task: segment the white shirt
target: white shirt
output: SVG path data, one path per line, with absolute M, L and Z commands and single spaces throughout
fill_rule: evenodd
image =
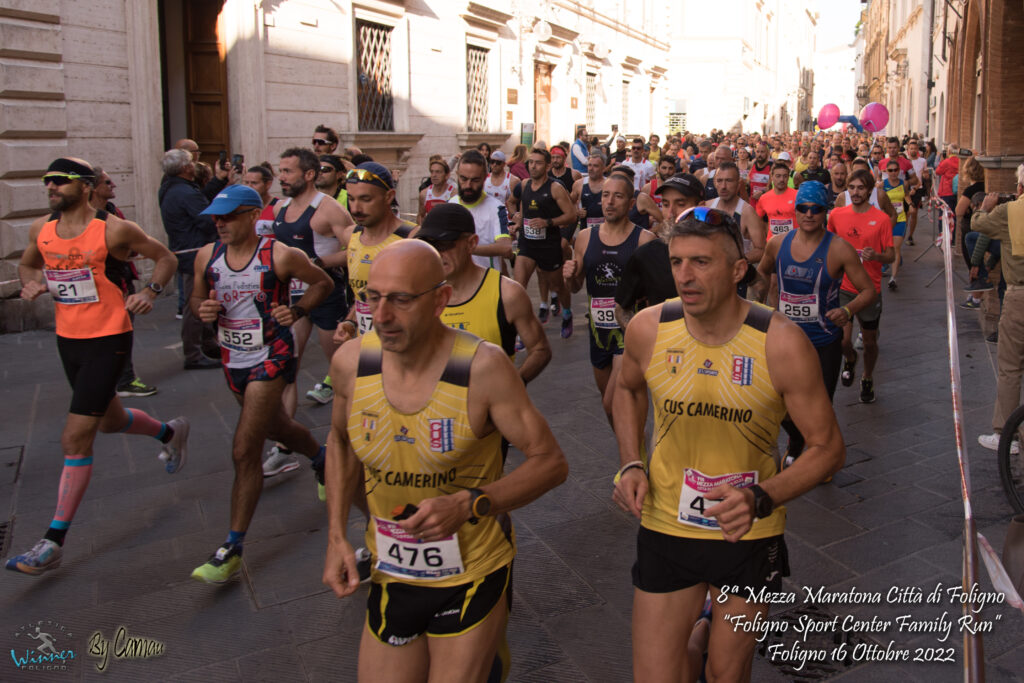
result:
M 654 166 L 647 158 L 639 162 L 634 162 L 627 158 L 621 165 L 631 168 L 634 172 L 634 190 L 640 190 L 655 175 L 656 171 Z
M 505 239 L 509 239 L 508 230 L 507 210 L 505 206 L 491 195 L 485 193 L 475 205 L 465 205 L 457 194 L 449 200 L 449 203 L 456 203 L 465 207 L 473 216 L 480 246 L 494 244 L 503 234 Z M 499 257 L 472 255 L 473 262 L 480 266 L 500 268 Z

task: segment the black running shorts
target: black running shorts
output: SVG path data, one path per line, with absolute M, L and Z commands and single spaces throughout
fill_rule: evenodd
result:
M 125 365 L 131 357 L 134 332 L 128 331 L 120 334 L 86 339 L 80 339 L 57 336 L 57 348 L 67 378 L 72 389 L 72 396 L 69 413 L 95 417 L 103 416 L 115 395 L 118 381 Z
M 557 271 L 561 269 L 564 262 L 564 255 L 561 244 L 561 239 L 553 242 L 544 240 L 532 240 L 521 238 L 518 240 L 519 256 L 529 258 L 535 261 L 538 269 L 547 272 Z

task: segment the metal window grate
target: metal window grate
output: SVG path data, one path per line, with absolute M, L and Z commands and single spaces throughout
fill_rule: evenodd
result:
M 364 21 L 356 20 L 358 63 L 357 84 L 358 120 L 360 130 L 369 131 L 394 131 L 393 114 L 393 100 L 391 84 L 391 27 Z
M 488 69 L 488 50 L 483 48 L 467 46 L 467 130 L 475 132 L 482 132 L 487 130 L 488 100 L 487 73 Z
M 596 73 L 586 72 L 586 85 L 585 98 L 586 124 L 588 131 L 596 130 Z
M 622 104 L 621 115 L 620 132 L 624 133 L 629 131 L 629 98 L 630 82 L 625 80 L 622 83 Z

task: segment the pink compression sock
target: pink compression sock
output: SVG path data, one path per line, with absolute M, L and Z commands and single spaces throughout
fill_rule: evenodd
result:
M 126 413 L 128 420 L 128 424 L 121 430 L 123 433 L 147 435 L 161 440 L 167 429 L 165 424 L 157 420 L 141 410 L 133 409 L 126 409 Z

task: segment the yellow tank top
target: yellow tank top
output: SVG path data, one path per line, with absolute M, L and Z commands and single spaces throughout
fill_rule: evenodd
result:
M 354 230 L 349 242 L 347 252 L 347 262 L 349 278 L 349 286 L 356 299 L 354 304 L 357 332 L 361 335 L 372 329 L 372 313 L 368 304 L 360 300 L 360 292 L 366 287 L 370 270 L 374 259 L 378 253 L 390 244 L 407 237 L 417 225 L 403 221 L 397 229 L 378 244 L 370 246 L 364 245 L 361 238 L 363 230 L 363 226 L 357 226 Z
M 680 299 L 673 299 L 663 304 L 655 344 L 645 377 L 655 410 L 655 446 L 650 462 L 650 488 L 644 502 L 641 524 L 648 529 L 679 537 L 722 540 L 722 532 L 713 518 L 703 517 L 703 511 L 715 504 L 701 495 L 722 482 L 741 488 L 761 482 L 778 473 L 772 452 L 786 407 L 770 381 L 765 354 L 765 339 L 772 311 L 752 302 L 746 319 L 735 337 L 719 347 L 702 344 L 688 333 Z M 784 533 L 786 508 L 779 506 L 767 519 L 756 519 L 743 540 L 759 539 Z
M 496 430 L 482 439 L 475 436 L 469 422 L 467 397 L 471 363 L 481 340 L 467 333 L 457 332 L 449 361 L 427 405 L 414 414 L 402 413 L 391 406 L 383 390 L 381 370 L 382 354 L 379 337 L 372 331 L 362 336 L 359 364 L 347 429 L 355 454 L 364 466 L 366 495 L 372 519 L 367 529 L 366 544 L 375 559 L 388 564 L 410 559 L 411 553 L 403 544 L 385 549 L 377 547 L 377 518 L 390 522 L 394 508 L 418 503 L 423 499 L 483 486 L 500 478 L 502 474 L 501 434 Z M 466 523 L 458 531 L 456 537 L 463 569 L 461 573 L 432 578 L 400 577 L 380 570 L 375 562 L 374 580 L 381 582 L 403 581 L 437 587 L 456 585 L 479 579 L 511 562 L 515 554 L 514 534 L 506 535 L 494 516 L 486 516 L 476 525 Z
M 441 315 L 441 321 L 452 328 L 466 331 L 503 348 L 508 355 L 515 356 L 515 329 L 507 320 L 501 296 L 501 274 L 497 270 L 489 268 L 476 292 L 469 300 L 461 304 L 447 306 Z
M 906 216 L 904 208 L 904 202 L 906 194 L 905 189 L 905 184 L 901 181 L 898 185 L 894 187 L 890 185 L 888 178 L 885 178 L 883 184 L 886 193 L 897 212 L 897 223 L 906 221 Z

